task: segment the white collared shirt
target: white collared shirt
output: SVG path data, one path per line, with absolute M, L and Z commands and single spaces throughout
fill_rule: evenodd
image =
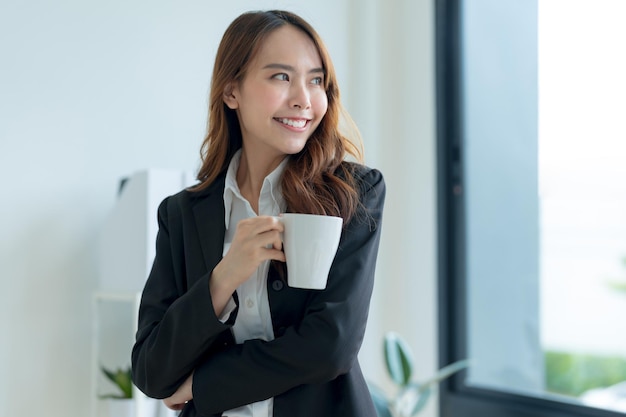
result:
M 251 277 L 236 289 L 239 301 L 239 310 L 232 331 L 236 343 L 242 343 L 246 340 L 252 339 L 273 340 L 274 338 L 267 291 L 267 277 L 269 266 L 269 261 L 264 261 Z M 250 204 L 242 195 L 236 180 L 236 176 L 241 158 L 241 149 L 232 158 L 226 175 L 224 192 L 225 222 L 226 229 L 223 252 L 224 256 L 229 250 L 238 222 L 257 215 L 252 208 Z M 288 159 L 286 157 L 278 167 L 264 179 L 259 199 L 258 215 L 264 215 L 277 216 L 286 209 L 280 186 L 280 180 Z M 222 417 L 273 417 L 273 398 L 267 400 L 254 403 L 224 412 Z M 236 307 L 232 298 L 219 319 L 225 321 Z

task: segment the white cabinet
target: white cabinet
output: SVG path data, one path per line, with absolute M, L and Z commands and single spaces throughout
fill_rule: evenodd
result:
M 167 196 L 173 194 L 195 182 L 190 172 L 184 171 L 150 169 L 136 172 L 125 180 L 120 188 L 119 197 L 105 222 L 99 239 L 98 258 L 98 291 L 93 295 L 92 376 L 92 417 L 110 417 L 104 411 L 104 402 L 98 398 L 104 394 L 115 393 L 115 386 L 105 378 L 100 368 L 115 369 L 130 366 L 131 352 L 135 337 L 140 296 L 155 255 L 155 242 L 158 228 L 157 209 L 160 202 Z M 135 388 L 134 397 L 134 417 L 162 417 L 176 415 L 158 401 L 147 398 Z

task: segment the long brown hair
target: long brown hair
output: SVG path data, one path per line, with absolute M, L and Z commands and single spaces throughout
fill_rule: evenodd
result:
M 362 163 L 361 138 L 354 123 L 341 104 L 335 71 L 327 49 L 317 32 L 304 20 L 291 12 L 272 10 L 244 13 L 235 19 L 226 30 L 218 49 L 214 65 L 210 94 L 207 133 L 200 150 L 202 163 L 197 176 L 200 183 L 190 190 L 197 191 L 205 188 L 226 170 L 233 155 L 242 145 L 242 135 L 236 112 L 226 106 L 223 100 L 223 93 L 229 84 L 242 81 L 249 65 L 266 37 L 273 31 L 287 24 L 294 26 L 309 36 L 318 50 L 325 73 L 324 81 L 328 102 L 328 111 L 299 154 L 291 155 L 282 177 L 282 192 L 289 211 L 294 212 L 342 216 L 346 221 L 354 215 L 358 205 L 357 187 L 350 172 L 352 164 L 342 163 L 347 155 Z M 350 139 L 339 130 L 340 119 L 352 133 Z

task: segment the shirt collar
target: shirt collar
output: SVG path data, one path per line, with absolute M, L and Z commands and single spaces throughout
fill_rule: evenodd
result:
M 245 201 L 241 193 L 236 178 L 236 176 L 240 163 L 242 151 L 240 148 L 233 156 L 231 160 L 226 174 L 224 191 L 225 225 L 227 230 L 230 222 L 232 203 L 235 197 Z M 268 198 L 282 211 L 286 209 L 280 185 L 280 180 L 289 159 L 287 155 L 281 162 L 269 175 L 264 178 L 260 199 Z

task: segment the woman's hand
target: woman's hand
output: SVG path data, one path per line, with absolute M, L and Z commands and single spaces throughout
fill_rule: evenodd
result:
M 229 250 L 219 264 L 221 271 L 231 284 L 234 289 L 249 278 L 263 261 L 270 260 L 285 261 L 285 256 L 282 250 L 281 234 L 284 229 L 283 224 L 276 218 L 269 216 L 259 216 L 242 220 L 238 224 Z
M 182 385 L 181 385 L 173 395 L 163 400 L 164 404 L 169 408 L 173 410 L 182 410 L 187 402 L 193 399 L 192 389 L 193 375 L 193 371 Z
M 214 269 L 209 283 L 212 299 L 216 314 L 219 316 L 233 293 L 239 285 L 248 280 L 262 262 L 268 260 L 275 260 L 285 262 L 285 257 L 282 247 L 281 234 L 284 229 L 283 224 L 276 218 L 269 216 L 258 216 L 239 221 L 230 248 L 224 257 Z

